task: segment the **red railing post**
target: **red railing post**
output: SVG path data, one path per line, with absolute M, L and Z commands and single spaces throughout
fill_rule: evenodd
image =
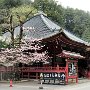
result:
M 66 58 L 66 67 L 65 71 L 66 75 L 65 78 L 66 76 L 65 80 L 66 78 L 66 84 L 68 84 L 68 60 Z

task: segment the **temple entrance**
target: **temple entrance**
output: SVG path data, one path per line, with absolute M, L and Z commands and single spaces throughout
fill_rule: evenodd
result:
M 45 61 L 49 63 L 41 62 L 33 63 L 32 65 L 27 67 L 23 67 L 19 68 L 21 72 L 21 78 L 33 78 L 40 79 L 40 73 L 44 74 L 43 75 L 42 81 L 43 79 L 45 83 L 47 81 L 50 83 L 52 79 L 54 84 L 58 79 L 59 84 L 60 83 L 63 83 L 68 84 L 69 79 L 75 79 L 76 83 L 78 82 L 78 66 L 77 62 L 78 64 L 78 59 L 83 58 L 85 57 L 82 56 L 71 52 L 63 51 L 62 53 L 58 54 L 53 66 L 52 65 L 52 61 L 48 62 L 49 61 Z
M 52 60 L 43 61 L 45 62 L 39 61 L 28 64 L 24 64 L 20 63 L 18 66 L 18 67 L 9 68 L 9 67 L 4 69 L 3 67 L 3 72 L 13 72 L 17 71 L 16 72 L 18 71 L 20 75 L 21 80 L 22 79 L 26 78 L 29 79 L 42 79 L 44 81 L 45 84 L 48 80 L 48 83 L 52 83 L 51 81 L 53 81 L 53 83 L 58 83 L 57 82 L 60 84 L 62 83 L 64 84 L 68 84 L 70 78 L 71 79 L 76 79 L 74 80 L 77 84 L 78 82 L 78 59 L 83 59 L 84 57 L 79 54 L 78 54 L 71 52 L 65 51 L 61 51 L 63 52 L 55 56 L 57 57 L 56 60 L 55 59 L 52 66 L 52 61 L 54 60 L 50 59 Z M 42 78 L 40 76 L 40 75 L 42 72 L 43 76 Z

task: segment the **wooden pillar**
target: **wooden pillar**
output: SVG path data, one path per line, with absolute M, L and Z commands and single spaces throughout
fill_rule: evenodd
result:
M 52 67 L 55 67 L 55 64 L 54 66 L 56 58 L 54 54 L 53 56 L 52 61 Z
M 88 71 L 88 79 L 90 79 L 90 71 Z
M 36 73 L 36 79 L 38 79 L 38 73 Z
M 88 79 L 90 79 L 90 60 L 88 60 Z
M 68 59 L 66 59 L 66 72 L 65 79 L 67 85 L 68 83 Z
M 57 63 L 57 67 L 55 68 L 57 68 L 57 72 L 59 72 L 59 65 Z
M 76 66 L 76 71 L 77 75 L 76 79 L 76 83 L 78 83 L 78 64 L 77 63 L 79 62 L 75 62 Z
M 28 73 L 28 80 L 29 78 L 29 71 Z
M 23 77 L 23 71 L 22 73 L 22 79 Z
M 76 83 L 78 83 L 78 77 L 76 77 Z
M 57 45 L 53 45 L 52 48 L 53 50 L 52 55 L 53 53 L 52 63 L 52 67 L 55 67 L 56 57 L 56 51 L 55 53 L 56 48 L 54 47 Z M 54 44 L 56 43 L 51 43 Z
M 23 79 L 23 70 L 24 64 L 22 64 L 21 71 L 21 76 Z
M 1 82 L 3 78 L 2 75 L 3 77 L 3 72 L 0 73 L 1 75 Z

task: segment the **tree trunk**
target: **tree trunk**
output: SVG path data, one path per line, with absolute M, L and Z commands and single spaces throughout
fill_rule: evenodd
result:
M 19 40 L 19 47 L 20 47 L 22 36 L 23 38 L 23 23 L 21 21 L 20 25 L 20 29 Z
M 11 39 L 12 47 L 14 47 L 14 30 L 12 30 L 11 33 Z
M 20 16 L 17 14 L 17 19 L 18 17 L 20 25 L 20 29 L 19 40 L 19 47 L 21 46 L 20 43 L 21 45 L 21 40 L 23 37 L 23 26 L 24 22 L 22 21 Z M 33 10 L 31 11 L 29 11 L 31 12 L 26 15 L 26 20 L 28 18 L 29 14 L 31 14 Z
M 14 46 L 14 31 L 13 27 L 13 23 L 12 19 L 13 21 L 13 16 L 11 14 L 10 19 L 10 28 L 11 38 L 11 42 L 13 48 Z

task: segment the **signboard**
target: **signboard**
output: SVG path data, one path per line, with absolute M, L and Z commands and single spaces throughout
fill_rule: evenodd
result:
M 49 73 L 45 72 L 47 73 L 42 73 L 43 76 L 42 77 L 43 80 L 57 80 L 55 79 L 65 81 L 65 73 L 64 72 L 56 73 Z
M 70 64 L 69 62 L 68 68 L 68 72 L 69 76 L 72 76 L 77 75 L 76 68 L 76 63 L 72 62 Z

